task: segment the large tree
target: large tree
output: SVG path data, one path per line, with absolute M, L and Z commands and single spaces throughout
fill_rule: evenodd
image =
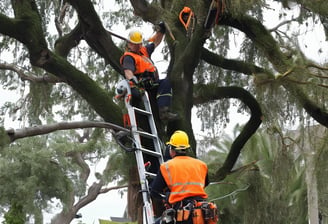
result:
M 32 126 L 24 132 L 9 130 L 4 132 L 12 142 L 19 138 L 35 135 L 49 133 L 48 125 L 53 124 L 60 115 L 60 120 L 71 121 L 78 117 L 86 120 L 97 121 L 101 123 L 71 124 L 53 125 L 51 130 L 98 127 L 114 129 L 110 124 L 122 125 L 122 107 L 113 100 L 113 86 L 120 76 L 121 72 L 119 61 L 124 49 L 123 43 L 115 41 L 109 30 L 115 30 L 117 23 L 122 22 L 127 29 L 137 24 L 156 24 L 161 21 L 166 22 L 167 31 L 163 53 L 168 63 L 167 74 L 173 86 L 173 109 L 181 115 L 178 121 L 157 125 L 163 141 L 176 129 L 183 129 L 189 134 L 192 146 L 197 149 L 192 124 L 192 109 L 196 106 L 204 126 L 215 134 L 222 123 L 228 122 L 229 99 L 234 98 L 242 102 L 238 108 L 250 114 L 250 119 L 235 139 L 223 164 L 217 168 L 212 180 L 222 180 L 231 172 L 245 143 L 254 133 L 263 121 L 268 125 L 274 124 L 283 127 L 290 122 L 295 122 L 296 118 L 311 119 L 324 126 L 328 127 L 328 115 L 326 110 L 327 68 L 324 64 L 317 64 L 301 50 L 309 47 L 298 41 L 297 29 L 311 32 L 314 24 L 319 24 L 327 34 L 328 2 L 323 0 L 312 2 L 300 0 L 290 1 L 252 1 L 218 0 L 214 5 L 219 9 L 212 14 L 217 17 L 206 25 L 206 19 L 211 5 L 211 1 L 177 1 L 173 0 L 151 1 L 139 0 L 108 2 L 84 0 L 72 1 L 5 0 L 0 3 L 1 73 L 2 84 L 5 88 L 21 90 L 22 98 L 15 104 L 6 104 L 2 109 L 24 121 L 26 126 Z M 69 223 L 83 203 L 76 205 L 72 199 L 65 205 L 69 208 L 63 211 L 56 223 Z M 187 30 L 177 16 L 186 5 L 194 12 Z M 75 159 L 81 170 L 88 174 L 85 164 L 85 152 L 73 150 L 67 155 Z M 102 178 L 89 189 L 89 194 L 94 193 L 90 200 L 94 200 L 104 185 Z M 268 28 L 263 18 L 263 13 L 278 10 L 282 11 L 270 17 L 272 28 Z M 236 58 L 229 57 L 232 47 L 234 52 L 240 52 Z M 299 12 L 292 17 L 287 16 L 295 10 Z M 17 210 L 17 202 L 11 202 Z M 298 28 L 290 31 L 291 25 Z M 233 41 L 237 41 L 236 46 L 232 46 Z M 10 60 L 8 54 L 15 59 Z M 237 33 L 238 39 L 233 39 Z

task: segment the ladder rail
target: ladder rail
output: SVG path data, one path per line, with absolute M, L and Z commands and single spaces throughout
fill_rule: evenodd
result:
M 157 159 L 159 165 L 164 162 L 163 157 L 163 153 L 161 147 L 160 142 L 157 131 L 147 91 L 143 94 L 142 99 L 144 105 L 144 109 L 138 108 L 132 106 L 130 101 L 132 96 L 130 86 L 128 80 L 122 80 L 120 83 L 120 87 L 124 87 L 121 90 L 122 94 L 123 92 L 125 105 L 127 109 L 130 121 L 131 129 L 131 136 L 134 141 L 134 151 L 136 158 L 137 165 L 140 182 L 142 198 L 143 198 L 143 224 L 155 224 L 154 213 L 152 203 L 150 196 L 148 181 L 147 177 L 155 178 L 156 174 L 146 170 L 143 154 L 147 154 Z M 139 130 L 137 124 L 136 113 L 147 117 L 150 132 L 147 132 Z M 153 147 L 151 150 L 143 147 L 141 142 L 142 138 L 152 139 Z
M 153 118 L 153 116 L 148 116 L 148 119 L 149 125 L 151 129 L 152 134 L 156 136 L 156 139 L 153 139 L 153 142 L 155 149 L 156 152 L 162 152 L 161 146 L 160 145 L 157 131 L 155 122 Z M 152 111 L 150 103 L 148 99 L 149 99 L 148 94 L 146 91 L 145 94 L 143 97 L 144 103 L 146 110 L 151 112 L 152 115 Z M 163 157 L 162 155 L 160 158 L 160 164 L 162 164 L 164 162 Z
M 139 179 L 141 187 L 141 192 L 143 200 L 144 206 L 143 204 L 144 215 L 143 220 L 147 224 L 153 224 L 154 222 L 154 217 L 153 210 L 151 205 L 151 201 L 149 195 L 149 190 L 148 181 L 146 175 L 146 169 L 145 169 L 143 157 L 142 152 L 140 149 L 142 148 L 140 135 L 137 130 L 135 114 L 134 113 L 134 108 L 129 106 L 128 111 L 131 123 L 132 135 L 135 141 L 135 145 L 136 149 L 134 153 L 135 153 L 136 160 L 138 169 Z

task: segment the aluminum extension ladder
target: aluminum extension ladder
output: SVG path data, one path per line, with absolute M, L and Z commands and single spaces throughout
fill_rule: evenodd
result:
M 141 187 L 141 191 L 144 205 L 143 206 L 143 224 L 155 224 L 153 208 L 150 196 L 148 181 L 147 177 L 152 178 L 156 177 L 156 173 L 152 172 L 148 172 L 146 168 L 148 161 L 144 161 L 144 154 L 157 159 L 158 163 L 158 166 L 164 162 L 161 147 L 160 140 L 159 140 L 156 127 L 149 100 L 148 94 L 146 90 L 142 97 L 142 100 L 144 105 L 144 109 L 142 109 L 132 106 L 130 102 L 132 97 L 131 90 L 129 85 L 128 80 L 123 80 L 118 83 L 117 87 L 116 92 L 121 95 L 124 99 L 125 106 L 128 112 L 129 120 L 129 124 L 131 128 L 131 136 L 134 143 L 134 151 L 136 158 Z M 137 116 L 145 116 L 148 118 L 148 122 L 151 133 L 140 130 L 137 125 Z M 153 146 L 153 150 L 142 147 L 142 138 L 146 138 L 152 140 Z

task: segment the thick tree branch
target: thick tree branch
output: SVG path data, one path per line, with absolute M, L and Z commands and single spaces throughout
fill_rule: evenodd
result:
M 217 87 L 213 85 L 194 85 L 195 92 L 194 101 L 196 104 L 200 102 L 204 102 L 204 98 L 211 100 L 216 100 L 224 98 L 235 98 L 240 100 L 251 110 L 251 115 L 249 120 L 241 132 L 234 141 L 232 145 L 225 161 L 221 168 L 217 170 L 215 177 L 215 181 L 223 180 L 232 170 L 233 167 L 236 162 L 243 147 L 248 140 L 256 131 L 262 122 L 262 113 L 259 105 L 255 98 L 247 91 L 240 87 Z
M 40 77 L 41 76 L 30 75 L 24 74 L 26 73 L 22 70 L 13 65 L 5 63 L 0 63 L 0 70 L 10 70 L 16 72 L 21 80 L 24 81 L 38 82 L 47 83 L 56 83 L 62 82 L 64 81 L 55 76 L 46 74 Z
M 65 78 L 68 84 L 80 94 L 95 110 L 104 120 L 110 122 L 114 122 L 118 124 L 122 124 L 121 113 L 122 113 L 120 109 L 106 90 L 102 89 L 99 85 L 86 74 L 78 70 L 61 57 L 50 52 L 49 53 L 49 58 L 46 63 L 42 66 L 45 70 L 61 78 Z
M 71 151 L 73 152 L 66 153 L 66 155 L 70 156 L 77 165 L 81 168 L 79 176 L 81 181 L 86 184 L 90 174 L 90 168 L 89 166 L 84 159 L 81 152 L 75 151 Z
M 253 64 L 251 64 L 241 61 L 237 60 L 227 59 L 204 48 L 202 50 L 201 59 L 212 65 L 220 67 L 224 69 L 231 70 L 238 72 L 243 73 L 247 75 L 251 75 L 259 73 L 270 73 L 270 72 L 264 69 Z
M 99 194 L 103 194 L 108 192 L 112 190 L 122 189 L 127 187 L 127 185 L 117 186 L 106 188 L 102 188 L 105 184 L 101 181 L 97 183 L 95 182 L 89 187 L 87 195 L 83 197 L 73 206 L 68 210 L 70 211 L 64 210 L 63 210 L 53 218 L 51 224 L 61 224 L 68 220 L 69 220 L 69 222 L 74 219 L 75 216 L 79 210 L 88 204 L 94 201 L 99 195 Z
M 14 38 L 24 44 L 28 49 L 30 55 L 31 63 L 37 65 L 42 64 L 47 57 L 47 52 L 48 50 L 47 43 L 43 35 L 44 31 L 43 30 L 41 21 L 41 17 L 38 11 L 35 1 L 21 0 L 23 1 L 15 1 L 12 5 L 14 10 L 15 16 L 14 25 L 9 28 L 14 30 L 13 32 Z
M 283 84 L 284 87 L 297 99 L 300 104 L 308 114 L 318 122 L 328 128 L 328 114 L 324 109 L 319 107 L 318 104 L 310 100 L 307 94 L 305 94 L 303 90 L 297 86 L 296 85 L 292 85 L 288 82 Z
M 287 57 L 281 52 L 278 44 L 267 29 L 257 20 L 250 16 L 244 15 L 237 18 L 230 16 L 224 17 L 221 21 L 222 24 L 230 26 L 240 30 L 241 31 L 246 34 L 247 37 L 251 39 L 256 46 L 264 53 L 273 66 L 278 72 L 283 73 L 289 69 L 290 65 Z
M 104 184 L 103 181 L 97 182 L 99 183 L 94 182 L 89 188 L 86 196 L 79 200 L 73 207 L 77 212 L 80 208 L 81 208 L 93 201 L 98 197 L 100 191 Z
M 72 49 L 78 45 L 83 37 L 82 31 L 80 23 L 78 23 L 74 29 L 69 33 L 57 39 L 55 43 L 55 52 L 65 58 L 67 57 L 71 49 Z
M 6 35 L 12 37 L 16 39 L 19 38 L 19 35 L 16 34 L 16 30 L 11 28 L 16 26 L 17 21 L 14 19 L 12 19 L 1 13 L 0 14 L 0 33 L 4 35 Z
M 94 50 L 110 64 L 117 72 L 122 73 L 121 68 L 119 61 L 120 57 L 123 52 L 115 45 L 110 36 L 103 26 L 101 21 L 95 9 L 94 8 L 93 3 L 89 0 L 79 1 L 71 0 L 67 0 L 74 8 L 77 11 L 83 35 L 83 37 L 90 47 Z
M 28 137 L 40 135 L 48 134 L 55 131 L 64 130 L 76 129 L 83 128 L 106 128 L 115 130 L 120 131 L 130 132 L 130 130 L 114 124 L 110 123 L 103 122 L 89 121 L 83 121 L 79 122 L 62 122 L 54 124 L 48 125 L 43 125 L 32 127 L 13 130 L 15 129 L 6 130 L 7 135 L 10 137 L 10 141 L 12 142 L 18 139 Z
M 73 214 L 76 214 L 78 210 L 96 199 L 99 195 L 99 194 L 103 194 L 108 192 L 112 190 L 115 190 L 125 188 L 129 186 L 127 185 L 117 186 L 106 188 L 102 188 L 103 186 L 103 182 L 101 181 L 98 183 L 93 183 L 90 187 L 87 195 L 79 200 L 74 206 L 75 213 Z
M 34 1 L 23 0 L 21 1 L 16 1 L 14 5 L 15 16 L 18 18 L 25 18 L 14 20 L 18 23 L 10 24 L 13 25 L 11 29 L 16 30 L 17 40 L 21 41 L 28 49 L 30 58 L 31 64 L 44 69 L 47 71 L 64 80 L 86 100 L 96 111 L 99 115 L 107 121 L 116 121 L 116 123 L 122 123 L 121 116 L 121 111 L 113 101 L 110 95 L 86 74 L 85 74 L 78 70 L 63 58 L 52 52 L 48 49 L 47 44 L 43 35 L 42 23 Z M 86 0 L 87 1 L 78 1 L 82 8 L 89 5 L 81 4 L 87 2 L 91 2 Z M 109 42 L 102 42 L 104 47 Z M 81 11 L 84 12 L 90 10 L 87 8 Z M 103 31 L 106 37 L 108 37 L 107 32 Z M 89 16 L 85 16 L 85 19 L 88 20 Z M 93 40 L 98 40 L 97 35 Z M 91 30 L 98 33 L 95 29 Z M 3 30 L 1 26 L 0 30 Z
M 236 28 L 240 30 L 246 34 L 255 44 L 258 48 L 262 50 L 274 67 L 279 73 L 283 74 L 295 67 L 302 68 L 304 63 L 303 61 L 298 62 L 299 64 L 293 64 L 297 62 L 292 62 L 291 62 L 289 58 L 284 54 L 280 50 L 279 46 L 266 28 L 260 22 L 249 16 L 241 16 L 240 18 L 226 17 L 221 22 L 225 24 Z M 326 112 L 309 99 L 305 93 L 298 87 L 294 84 L 284 82 L 282 83 L 286 90 L 290 91 L 297 100 L 310 115 L 317 121 L 321 124 L 327 127 L 328 123 L 328 117 Z M 299 68 L 296 72 L 302 73 L 307 72 Z
M 139 16 L 145 21 L 151 22 L 154 23 L 160 14 L 161 16 L 162 14 L 162 12 L 160 12 L 159 8 L 154 5 L 150 4 L 145 0 L 130 0 L 131 4 L 132 5 L 134 9 L 134 13 L 138 16 Z

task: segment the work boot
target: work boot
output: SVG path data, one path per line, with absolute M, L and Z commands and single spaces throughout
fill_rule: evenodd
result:
M 171 112 L 170 113 L 169 107 L 165 106 L 167 107 L 163 107 L 159 108 L 159 116 L 162 121 L 170 121 L 177 120 L 179 118 L 178 114 Z

